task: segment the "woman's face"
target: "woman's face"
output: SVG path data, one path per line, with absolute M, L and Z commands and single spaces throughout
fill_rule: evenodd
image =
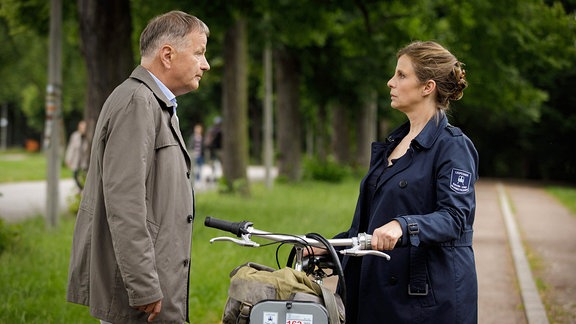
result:
M 419 80 L 416 75 L 412 64 L 412 60 L 406 55 L 403 55 L 398 58 L 394 76 L 389 80 L 387 84 L 390 89 L 391 107 L 404 112 L 411 110 L 411 107 L 419 103 L 424 99 L 423 92 L 425 85 L 421 82 Z

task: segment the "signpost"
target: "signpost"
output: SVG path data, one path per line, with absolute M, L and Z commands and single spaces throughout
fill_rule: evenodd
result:
M 51 0 L 50 23 L 50 36 L 48 76 L 48 84 L 46 90 L 46 115 L 44 139 L 44 148 L 47 158 L 47 181 L 46 185 L 47 191 L 46 218 L 48 227 L 56 227 L 58 223 L 59 207 L 59 197 L 60 159 L 60 125 L 59 120 L 61 117 L 61 85 L 62 81 L 61 64 L 62 38 L 61 26 L 62 18 L 62 9 L 61 0 Z

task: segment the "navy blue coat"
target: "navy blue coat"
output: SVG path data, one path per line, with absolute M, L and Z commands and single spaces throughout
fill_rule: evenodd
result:
M 437 118 L 432 118 L 418 136 L 413 140 L 407 153 L 386 169 L 387 157 L 409 130 L 409 125 L 405 124 L 393 132 L 386 141 L 373 143 L 369 171 L 361 183 L 359 196 L 351 228 L 336 237 L 354 237 L 360 232 L 372 234 L 375 229 L 395 219 L 403 225 L 403 236 L 395 249 L 387 252 L 392 256 L 390 261 L 375 256 L 357 257 L 343 257 L 343 261 L 347 290 L 347 323 L 369 324 L 376 323 L 477 323 L 477 281 L 472 243 L 472 234 L 475 211 L 475 183 L 478 177 L 478 154 L 471 140 L 459 129 L 449 124 L 444 114 L 438 114 Z

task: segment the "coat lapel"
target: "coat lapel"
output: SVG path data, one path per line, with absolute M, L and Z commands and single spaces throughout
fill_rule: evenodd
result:
M 178 140 L 181 149 L 185 158 L 186 162 L 188 168 L 191 168 L 191 158 L 188 152 L 183 138 L 179 127 L 179 123 L 178 119 L 174 113 L 170 113 L 174 110 L 174 103 L 167 99 L 162 90 L 158 86 L 155 81 L 147 70 L 142 66 L 140 65 L 132 72 L 131 77 L 139 80 L 145 84 L 154 94 L 163 110 L 170 115 L 170 126 L 174 135 L 175 135 Z
M 181 133 L 179 125 L 179 121 L 176 115 L 177 114 L 172 114 L 170 121 L 171 127 L 174 134 L 175 134 L 178 139 L 179 144 L 184 155 L 186 160 L 187 166 L 189 169 L 191 166 L 191 158 L 186 147 L 184 140 Z

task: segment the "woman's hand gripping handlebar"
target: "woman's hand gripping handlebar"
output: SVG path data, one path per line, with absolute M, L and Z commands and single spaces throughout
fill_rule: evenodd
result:
M 204 224 L 205 226 L 214 228 L 231 233 L 240 238 L 238 239 L 226 236 L 211 238 L 210 243 L 218 241 L 228 241 L 242 246 L 257 247 L 261 245 L 251 240 L 251 235 L 278 242 L 290 242 L 296 245 L 307 245 L 322 248 L 324 248 L 324 244 L 314 239 L 309 238 L 305 236 L 281 234 L 277 234 L 256 229 L 253 227 L 253 223 L 248 221 L 232 222 L 211 217 L 206 217 Z M 389 255 L 381 251 L 372 250 L 370 241 L 372 236 L 364 233 L 360 233 L 356 237 L 341 239 L 329 239 L 328 242 L 335 247 L 350 247 L 346 249 L 339 250 L 339 254 L 354 256 L 374 255 L 390 260 Z

